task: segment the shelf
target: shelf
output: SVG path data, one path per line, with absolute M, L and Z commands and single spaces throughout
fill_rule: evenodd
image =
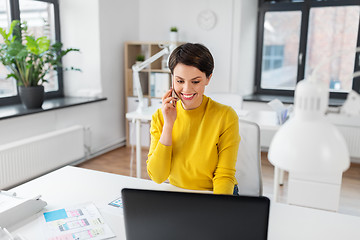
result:
M 156 69 L 151 69 L 151 72 L 156 72 L 165 73 L 169 73 L 170 74 L 171 73 L 170 70 Z
M 144 101 L 151 105 L 161 106 L 161 96 L 170 88 L 171 84 L 171 76 L 170 70 L 162 68 L 163 62 L 168 60 L 168 55 L 164 55 L 139 72 L 140 74 L 140 82 L 143 92 Z M 169 42 L 125 42 L 125 52 L 124 56 L 125 60 L 125 95 L 126 99 L 125 106 L 125 111 L 129 113 L 128 104 L 130 100 L 132 106 L 138 102 L 133 99 L 129 100 L 128 98 L 136 98 L 134 91 L 133 74 L 132 67 L 136 61 L 136 56 L 140 54 L 145 56 L 145 60 L 149 58 L 162 50 L 159 44 L 168 45 L 171 43 Z M 129 125 L 127 120 L 126 128 L 127 144 L 129 146 Z M 164 73 L 168 74 L 168 78 L 165 74 Z

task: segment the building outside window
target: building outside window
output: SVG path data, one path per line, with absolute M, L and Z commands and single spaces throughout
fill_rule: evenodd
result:
M 358 0 L 279 0 L 275 1 L 259 0 L 258 46 L 256 65 L 256 93 L 282 95 L 293 95 L 297 82 L 308 76 L 319 65 L 316 76 L 318 80 L 326 83 L 329 87 L 331 98 L 345 98 L 347 93 L 353 89 L 359 92 L 360 88 L 360 79 L 353 78 L 353 72 L 359 70 L 359 53 L 355 54 L 356 47 L 360 45 L 359 28 L 360 4 Z
M 53 44 L 56 41 L 60 41 L 59 10 L 58 0 L 0 0 L 0 26 L 7 29 L 9 28 L 11 21 L 16 19 L 27 22 L 29 33 L 33 34 L 37 37 L 45 35 L 50 39 Z M 16 83 L 14 79 L 6 79 L 7 74 L 10 72 L 0 63 L 0 105 L 14 104 L 21 102 L 18 96 Z M 54 71 L 47 76 L 49 82 L 44 84 L 46 94 L 45 95 L 46 98 L 57 97 L 63 97 L 62 78 L 62 73 Z M 0 37 L 0 41 L 3 42 L 2 36 Z
M 348 92 L 352 89 L 352 73 L 354 72 L 355 56 L 354 48 L 356 48 L 359 34 L 359 18 L 360 6 L 337 6 L 335 7 L 323 7 L 315 8 L 310 10 L 306 60 L 305 71 L 305 76 L 307 76 L 313 68 L 323 60 L 333 56 L 332 61 L 328 61 L 318 72 L 317 76 L 319 80 L 327 83 L 330 87 L 331 91 Z
M 282 67 L 284 59 L 284 46 L 282 45 L 264 45 L 264 49 L 263 64 L 263 71 L 267 71 L 280 68 Z
M 301 19 L 301 12 L 297 11 L 285 12 L 267 12 L 265 15 L 263 52 L 262 63 L 266 65 L 262 67 L 262 72 L 261 79 L 262 77 L 261 87 L 265 89 L 270 89 L 274 88 L 279 89 L 294 89 L 296 84 L 297 68 L 297 56 L 299 48 L 300 25 Z M 281 50 L 282 64 L 276 68 L 268 68 L 265 61 L 269 58 L 270 51 L 274 58 L 275 51 L 274 46 L 277 46 L 279 53 Z M 278 53 L 278 57 L 280 57 Z

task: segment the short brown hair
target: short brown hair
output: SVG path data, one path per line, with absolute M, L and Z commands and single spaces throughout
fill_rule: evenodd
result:
M 206 77 L 208 77 L 212 74 L 214 67 L 214 61 L 212 55 L 207 47 L 201 44 L 197 43 L 186 43 L 179 46 L 171 53 L 169 60 L 169 68 L 172 74 L 176 65 L 180 63 L 186 65 L 195 67 L 201 71 L 205 73 Z

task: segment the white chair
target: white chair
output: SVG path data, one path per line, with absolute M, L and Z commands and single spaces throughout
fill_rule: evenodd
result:
M 236 172 L 235 176 L 237 180 L 240 195 L 262 196 L 262 184 L 261 161 L 260 134 L 260 127 L 256 123 L 240 119 L 239 120 L 239 131 L 241 138 L 239 146 L 236 168 Z M 241 95 L 232 93 L 221 93 L 214 92 L 205 94 L 215 101 L 232 107 L 238 114 L 240 117 L 243 100 Z
M 258 196 L 262 196 L 262 187 L 261 159 L 260 140 L 260 128 L 256 123 L 239 119 L 239 131 L 241 138 L 239 146 L 237 161 L 236 166 L 236 172 L 235 176 L 238 182 L 239 194 L 242 195 Z
M 233 93 L 227 93 L 213 92 L 211 93 L 206 93 L 205 95 L 209 97 L 213 100 L 222 104 L 230 106 L 238 113 L 242 108 L 243 99 L 241 95 Z

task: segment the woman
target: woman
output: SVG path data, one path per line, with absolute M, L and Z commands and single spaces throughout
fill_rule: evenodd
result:
M 183 188 L 197 190 L 209 190 L 217 194 L 237 194 L 237 189 L 235 175 L 235 166 L 240 138 L 239 133 L 238 117 L 236 113 L 231 107 L 223 105 L 212 100 L 204 95 L 205 88 L 210 82 L 214 66 L 213 58 L 209 50 L 201 44 L 187 43 L 176 48 L 172 53 L 169 59 L 169 67 L 172 75 L 173 87 L 162 98 L 162 108 L 157 110 L 152 117 L 151 128 L 151 143 L 147 163 L 147 170 L 151 179 L 157 183 L 161 183 L 168 179 L 171 184 Z M 178 98 L 172 96 L 172 90 L 174 90 Z

